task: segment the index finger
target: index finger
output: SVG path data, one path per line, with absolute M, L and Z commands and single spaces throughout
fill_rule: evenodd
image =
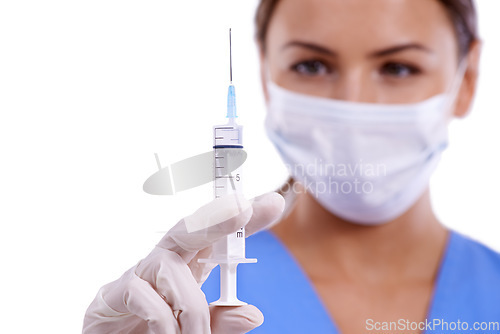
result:
M 253 213 L 252 204 L 240 194 L 235 193 L 214 200 L 203 206 L 197 210 L 191 215 L 184 218 L 180 221 L 171 229 L 167 233 L 156 246 L 176 252 L 188 263 L 196 252 L 209 246 L 218 240 L 225 236 L 235 232 L 247 224 Z

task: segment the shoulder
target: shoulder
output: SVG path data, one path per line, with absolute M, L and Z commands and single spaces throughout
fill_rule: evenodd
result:
M 450 238 L 450 256 L 452 261 L 458 264 L 461 263 L 462 270 L 469 275 L 476 276 L 488 276 L 487 279 L 496 279 L 500 284 L 500 253 L 494 250 L 482 243 L 468 236 L 456 231 L 451 231 Z
M 500 310 L 497 306 L 500 299 L 500 254 L 482 243 L 457 231 L 451 231 L 447 253 L 441 271 L 438 296 L 443 298 L 443 314 L 455 314 L 464 317 L 469 316 L 473 319 L 490 319 L 500 316 Z

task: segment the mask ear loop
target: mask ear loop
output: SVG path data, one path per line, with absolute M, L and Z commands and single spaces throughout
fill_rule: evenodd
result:
M 283 87 L 279 86 L 277 83 L 272 80 L 271 76 L 271 72 L 269 66 L 267 62 L 266 62 L 262 65 L 263 81 L 264 83 L 266 88 L 267 94 L 268 99 L 269 97 L 269 101 L 267 101 L 267 103 L 271 103 L 271 97 L 270 90 L 271 90 L 276 87 L 276 88 L 283 89 Z
M 268 61 L 264 61 L 264 63 L 262 65 L 264 77 L 266 83 L 271 82 L 272 82 L 270 72 L 269 66 L 267 62 Z
M 445 115 L 447 119 L 451 117 L 452 107 L 455 102 L 459 92 L 464 79 L 466 70 L 468 65 L 467 57 L 464 57 L 460 62 L 457 69 L 456 74 L 450 87 L 448 93 L 448 98 L 444 107 Z
M 281 89 L 285 89 L 273 80 L 271 76 L 270 66 L 268 64 L 266 60 L 262 66 L 262 69 L 264 77 L 264 81 L 268 87 L 271 85 L 275 87 L 277 87 Z

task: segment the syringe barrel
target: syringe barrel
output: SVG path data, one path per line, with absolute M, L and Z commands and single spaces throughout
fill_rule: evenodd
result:
M 213 149 L 222 148 L 243 148 L 243 142 L 242 137 L 243 127 L 235 123 L 234 119 L 231 118 L 228 124 L 224 125 L 214 126 L 213 131 L 214 140 L 213 143 Z
M 242 170 L 240 163 L 242 160 L 242 127 L 235 124 L 214 127 L 214 197 L 218 198 L 233 193 L 242 193 Z M 239 230 L 214 244 L 214 256 L 220 259 L 232 259 L 245 258 L 245 232 L 243 227 Z M 232 166 L 240 166 L 235 168 Z

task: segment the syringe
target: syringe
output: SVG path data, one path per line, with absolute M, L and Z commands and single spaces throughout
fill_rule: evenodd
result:
M 217 198 L 233 193 L 242 193 L 242 179 L 241 166 L 234 170 L 231 166 L 236 165 L 234 162 L 242 161 L 241 156 L 243 150 L 242 135 L 242 126 L 236 124 L 235 118 L 237 117 L 235 95 L 235 88 L 232 81 L 232 59 L 231 30 L 229 30 L 230 50 L 230 83 L 228 91 L 227 112 L 228 123 L 224 125 L 218 125 L 213 127 L 214 139 L 214 196 Z M 236 268 L 239 263 L 256 263 L 257 259 L 245 259 L 245 231 L 242 227 L 240 230 L 226 237 L 214 244 L 213 253 L 213 258 L 209 259 L 200 259 L 199 262 L 208 263 L 217 263 L 220 267 L 220 299 L 212 303 L 212 305 L 231 306 L 246 305 L 246 303 L 237 299 L 237 289 Z

